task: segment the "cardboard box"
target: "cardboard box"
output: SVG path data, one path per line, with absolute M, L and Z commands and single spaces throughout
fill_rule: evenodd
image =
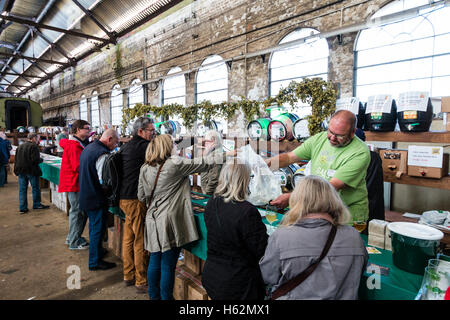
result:
M 441 100 L 441 112 L 445 112 L 450 113 L 450 97 L 442 97 Z
M 113 253 L 122 260 L 122 251 L 123 231 L 123 221 L 120 217 L 116 216 L 114 216 L 114 232 L 113 249 Z
M 368 245 L 371 246 L 377 247 L 383 249 L 385 248 L 385 237 L 384 235 L 380 236 L 372 234 L 369 234 L 368 239 Z
M 431 178 L 440 179 L 448 175 L 449 154 L 443 154 L 443 161 L 442 166 L 441 168 L 433 167 L 419 166 L 415 166 L 409 165 L 408 168 L 408 174 L 409 176 L 413 176 L 427 178 Z
M 388 222 L 383 220 L 375 219 L 373 219 L 369 221 L 368 234 L 370 235 L 368 236 L 373 235 L 380 237 L 383 237 L 383 240 L 385 235 L 385 230 L 387 226 Z
M 49 191 L 51 199 L 51 203 L 53 203 L 56 207 L 62 211 L 67 214 L 69 213 L 70 205 L 69 201 L 68 200 L 68 196 L 66 192 L 60 193 L 58 191 L 58 185 L 55 184 L 51 182 L 49 184 Z
M 443 113 L 443 125 L 446 129 L 446 131 L 450 131 L 450 112 L 445 112 L 447 113 Z
M 381 149 L 379 152 L 382 162 L 383 173 L 386 175 L 396 175 L 399 179 L 402 174 L 407 174 L 407 167 L 408 151 L 406 150 Z
M 190 252 L 186 250 L 183 250 L 184 256 L 184 263 L 186 267 L 190 270 L 192 274 L 196 275 L 200 275 L 202 270 L 201 265 L 201 259 L 194 255 Z
M 391 235 L 390 232 L 389 228 L 386 227 L 385 236 L 385 241 L 384 248 L 385 250 L 389 250 L 392 251 Z
M 110 227 L 112 228 L 108 228 L 107 232 L 108 238 L 108 249 L 113 250 L 114 248 L 114 227 Z

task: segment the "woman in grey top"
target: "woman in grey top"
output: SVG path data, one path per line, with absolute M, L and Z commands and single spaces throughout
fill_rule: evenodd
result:
M 285 295 L 280 297 L 279 300 L 322 299 L 338 300 L 343 299 L 357 299 L 359 286 L 361 277 L 368 260 L 368 255 L 360 235 L 353 227 L 346 225 L 350 218 L 350 214 L 332 185 L 323 178 L 316 176 L 308 176 L 300 180 L 292 194 L 289 203 L 291 209 L 283 219 L 280 226 L 269 238 L 268 245 L 264 255 L 260 262 L 260 267 L 265 283 L 271 285 L 273 290 L 301 273 L 319 257 L 327 240 L 332 224 L 338 226 L 335 238 L 328 253 L 309 277 L 298 286 Z
M 144 249 L 150 252 L 150 257 L 148 269 L 148 292 L 151 300 L 173 300 L 174 272 L 180 250 L 182 246 L 199 238 L 195 223 L 191 201 L 189 175 L 207 170 L 214 165 L 217 158 L 184 159 L 176 156 L 172 136 L 165 134 L 156 137 L 148 144 L 145 159 L 145 164 L 141 167 L 138 186 L 138 200 L 146 203 L 147 209 L 144 234 Z M 226 153 L 221 156 L 220 161 L 225 162 Z M 155 181 L 159 170 L 160 174 L 155 187 Z

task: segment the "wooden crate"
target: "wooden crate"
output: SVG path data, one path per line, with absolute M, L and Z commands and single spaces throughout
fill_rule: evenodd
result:
M 186 250 L 183 250 L 184 258 L 184 263 L 186 267 L 190 269 L 191 273 L 195 275 L 200 275 L 202 270 L 201 259 L 194 255 L 190 252 Z
M 120 217 L 116 216 L 114 216 L 114 232 L 113 249 L 113 253 L 122 260 L 122 251 L 123 231 L 123 221 Z
M 208 300 L 208 296 L 206 291 L 203 287 L 201 281 L 201 275 L 195 275 L 185 264 L 176 268 L 176 276 L 174 290 L 174 297 L 177 296 L 179 300 Z M 184 293 L 184 296 L 181 294 Z
M 206 291 L 203 287 L 198 285 L 192 281 L 188 281 L 190 282 L 187 282 L 187 300 L 208 300 L 208 296 Z
M 176 273 L 174 283 L 174 287 L 173 296 L 175 300 L 186 300 L 187 298 L 187 284 L 190 280 L 185 275 L 178 273 Z

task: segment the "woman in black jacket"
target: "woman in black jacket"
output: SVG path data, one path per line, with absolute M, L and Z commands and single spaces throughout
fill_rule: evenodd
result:
M 250 180 L 250 169 L 246 164 L 227 163 L 220 172 L 219 183 L 213 197 L 208 201 L 205 211 L 205 220 L 207 231 L 207 257 L 202 276 L 202 283 L 208 294 L 214 300 L 256 300 L 264 298 L 264 285 L 258 264 L 265 251 L 268 237 L 259 212 L 255 206 L 245 200 L 248 194 L 248 187 Z

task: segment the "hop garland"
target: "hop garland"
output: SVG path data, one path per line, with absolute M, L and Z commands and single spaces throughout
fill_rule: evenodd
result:
M 167 119 L 177 115 L 183 120 L 183 125 L 190 129 L 193 127 L 196 121 L 208 122 L 217 116 L 222 117 L 229 121 L 240 111 L 244 114 L 246 120 L 249 122 L 262 115 L 264 110 L 275 103 L 279 105 L 289 104 L 293 113 L 297 109 L 295 105 L 299 100 L 312 106 L 312 115 L 307 117 L 310 134 L 313 135 L 323 130 L 322 126 L 322 122 L 334 113 L 337 95 L 337 92 L 333 83 L 325 81 L 320 78 L 305 79 L 301 82 L 292 81 L 286 88 L 282 88 L 275 97 L 270 97 L 262 101 L 250 100 L 241 96 L 239 101 L 235 102 L 224 102 L 217 104 L 213 104 L 209 101 L 204 101 L 200 103 L 185 107 L 179 104 L 171 104 L 160 106 L 151 106 L 138 104 L 131 108 L 123 108 L 122 128 L 124 133 L 127 125 L 136 118 L 150 113 L 153 116 Z

